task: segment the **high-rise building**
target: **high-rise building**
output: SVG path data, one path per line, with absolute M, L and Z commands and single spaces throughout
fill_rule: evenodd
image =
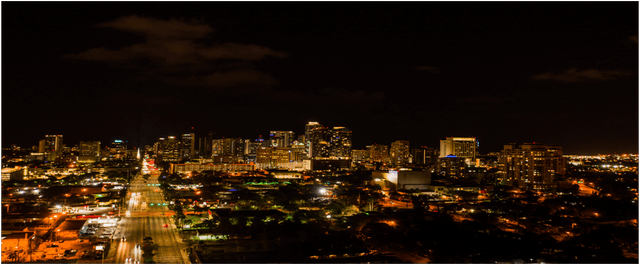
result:
M 182 155 L 183 159 L 187 160 L 195 157 L 195 146 L 194 142 L 196 138 L 194 133 L 189 133 L 187 134 L 182 134 L 182 140 L 181 138 L 182 144 Z
M 198 156 L 202 158 L 211 158 L 212 154 L 212 144 L 214 132 L 208 132 L 210 133 L 206 136 L 199 138 L 198 149 Z
M 475 160 L 479 144 L 475 137 L 448 137 L 444 140 L 440 140 L 440 158 L 450 156 L 461 157 L 466 159 L 467 164 L 475 163 Z
M 61 152 L 63 147 L 63 135 L 46 135 L 44 141 L 44 152 Z
M 271 158 L 273 158 L 273 153 L 275 148 L 271 147 L 267 147 L 261 146 L 256 151 L 256 164 L 257 162 L 259 168 L 271 168 L 275 167 L 275 161 Z
M 403 166 L 408 163 L 411 163 L 411 158 L 410 154 L 409 141 L 403 140 L 399 140 L 392 143 L 391 144 L 389 155 L 391 159 L 391 164 L 395 166 Z
M 270 135 L 269 142 L 271 147 L 289 147 L 295 139 L 295 135 L 293 131 L 270 131 Z
M 558 145 L 547 145 L 531 143 L 518 145 L 514 144 L 504 145 L 504 149 L 501 151 L 500 160 L 500 169 L 499 173 L 504 181 L 509 185 L 515 186 L 528 189 L 547 189 L 553 184 L 554 178 L 565 174 L 566 166 L 566 158 L 563 157 L 562 151 L 562 147 Z
M 100 152 L 100 142 L 98 141 L 81 141 L 79 145 L 79 150 L 80 156 L 99 156 Z
M 182 160 L 181 151 L 182 149 L 181 142 L 177 140 L 175 136 L 168 136 L 167 139 L 163 138 L 160 138 L 157 144 L 157 159 L 161 162 L 178 162 Z
M 315 158 L 330 157 L 330 130 L 326 127 L 316 127 L 311 130 L 309 140 L 310 144 L 309 151 L 309 155 L 311 158 Z
M 306 154 L 305 147 L 304 143 L 295 141 L 291 147 L 291 149 L 290 160 L 294 162 L 301 162 L 306 158 Z
M 351 156 L 352 142 L 352 131 L 345 127 L 334 127 L 330 132 L 331 136 L 330 141 L 330 156 L 337 158 L 348 158 Z
M 124 160 L 127 156 L 127 141 L 117 139 L 110 143 L 109 154 L 109 160 Z
M 309 122 L 309 123 L 305 125 L 304 143 L 306 147 L 306 154 L 307 152 L 309 158 L 313 157 L 312 143 L 313 137 L 313 133 L 315 129 L 322 128 L 322 124 L 321 126 L 318 122 Z
M 373 144 L 375 145 L 367 146 L 367 149 L 369 153 L 370 160 L 373 162 L 385 162 L 388 160 L 389 154 L 389 148 L 387 145 L 383 145 Z
M 244 155 L 244 140 L 237 138 L 224 138 L 222 139 L 216 139 L 212 140 L 212 156 L 225 156 Z
M 354 163 L 355 162 L 362 162 L 368 159 L 368 150 L 352 150 L 351 153 L 351 157 Z
M 417 165 L 433 165 L 437 163 L 438 154 L 436 149 L 427 147 L 426 146 L 422 146 L 417 148 L 412 148 L 411 154 L 412 156 L 412 163 L 414 163 Z
M 39 151 L 43 153 L 48 161 L 53 161 L 57 158 L 58 154 L 61 154 L 63 150 L 63 135 L 45 135 L 45 139 L 41 140 L 39 144 Z
M 81 163 L 91 163 L 99 161 L 100 153 L 100 142 L 98 141 L 81 141 L 78 148 L 79 150 L 79 154 L 77 158 L 77 161 Z

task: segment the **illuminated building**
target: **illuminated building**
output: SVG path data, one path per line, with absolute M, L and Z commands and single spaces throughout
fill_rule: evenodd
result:
M 127 155 L 127 141 L 121 140 L 115 140 L 110 144 L 109 153 L 109 160 L 123 160 L 126 158 L 131 157 L 133 156 Z
M 417 148 L 412 148 L 411 154 L 412 156 L 412 163 L 414 163 L 417 165 L 432 165 L 437 163 L 438 154 L 436 149 L 427 147 L 426 146 L 422 146 Z
M 181 142 L 177 140 L 175 136 L 168 136 L 168 139 L 160 138 L 157 147 L 157 157 L 158 161 L 163 162 L 177 162 L 181 161 L 182 157 L 180 152 L 182 151 Z
M 234 138 L 224 138 L 222 139 L 216 139 L 212 140 L 212 156 L 240 156 L 244 154 L 244 142 L 242 139 Z
M 79 145 L 79 153 L 78 162 L 96 162 L 99 160 L 100 154 L 100 142 L 98 141 L 81 141 Z
M 277 168 L 279 166 L 278 165 L 287 163 L 291 162 L 290 156 L 291 152 L 291 148 L 287 147 L 275 147 L 272 154 L 272 161 L 274 161 L 276 165 Z
M 367 146 L 367 149 L 369 153 L 369 157 L 372 162 L 385 162 L 388 160 L 389 154 L 389 149 L 387 145 L 383 145 L 373 144 L 375 145 Z
M 411 171 L 399 170 L 401 171 L 392 170 L 390 171 L 376 171 L 372 172 L 372 178 L 371 184 L 376 185 L 376 184 L 381 186 L 382 190 L 391 191 L 417 189 L 427 189 L 427 185 L 431 184 L 431 172 L 427 171 Z
M 25 170 L 19 167 L 11 168 L 7 167 L 2 169 L 2 175 L 1 179 L 2 181 L 19 180 L 23 180 L 24 178 L 24 172 Z
M 477 152 L 477 148 L 479 144 L 475 137 L 448 137 L 444 140 L 440 140 L 440 158 L 446 157 L 452 155 L 458 157 L 465 158 L 468 165 L 474 164 Z
M 389 155 L 390 156 L 392 165 L 397 166 L 402 166 L 408 163 L 411 163 L 410 154 L 409 141 L 403 140 L 399 140 L 392 143 L 391 144 Z
M 182 144 L 182 155 L 183 159 L 187 160 L 195 157 L 195 143 L 194 145 L 195 134 L 193 133 L 189 133 L 187 134 L 182 134 L 182 140 L 181 138 Z
M 444 176 L 451 177 L 461 177 L 467 165 L 465 162 L 466 159 L 462 157 L 457 157 L 453 155 L 448 155 L 450 156 L 438 158 L 438 163 L 436 169 L 439 174 Z
M 291 147 L 290 152 L 290 160 L 293 162 L 299 162 L 303 161 L 306 157 L 306 151 L 304 143 L 296 141 L 295 140 Z
M 269 142 L 271 147 L 290 147 L 295 137 L 295 135 L 293 131 L 270 131 L 270 135 Z
M 366 150 L 352 150 L 351 153 L 351 155 L 353 162 L 364 162 L 367 158 L 368 160 L 368 151 Z
M 199 138 L 199 142 L 198 155 L 202 158 L 210 158 L 212 155 L 212 143 L 213 137 L 211 136 L 215 133 L 210 132 L 209 135 L 201 138 Z
M 334 127 L 330 132 L 330 142 L 329 144 L 330 156 L 333 157 L 348 159 L 351 155 L 352 141 L 352 131 L 345 127 Z
M 309 122 L 309 123 L 305 125 L 304 143 L 306 147 L 306 154 L 307 152 L 309 158 L 313 157 L 311 144 L 312 146 L 312 140 L 313 136 L 312 135 L 314 130 L 323 127 L 317 122 Z
M 562 154 L 562 147 L 558 145 L 547 145 L 531 143 L 518 145 L 514 144 L 504 145 L 504 149 L 501 151 L 500 160 L 501 167 L 499 173 L 504 181 L 509 185 L 529 189 L 547 189 L 552 185 L 555 177 L 565 174 L 566 166 L 566 159 Z
M 46 135 L 44 140 L 45 146 L 45 150 L 42 151 L 46 152 L 61 152 L 63 148 L 63 136 L 61 135 Z
M 330 153 L 330 141 L 331 135 L 329 129 L 326 127 L 315 127 L 310 131 L 309 140 L 309 157 L 314 158 L 329 157 Z
M 39 152 L 44 153 L 45 157 L 48 161 L 54 161 L 60 152 L 61 153 L 63 150 L 63 135 L 45 135 L 45 139 L 41 140 L 39 143 Z
M 274 148 L 272 147 L 268 147 L 260 146 L 256 151 L 256 163 L 259 169 L 260 168 L 274 168 L 275 166 L 275 161 L 273 161 L 273 155 Z
M 224 163 L 218 163 L 196 164 L 177 164 L 171 163 L 169 171 L 171 173 L 175 173 L 188 174 L 194 171 L 199 172 L 211 170 L 212 171 L 221 172 L 240 173 L 244 173 L 256 170 L 255 169 L 255 164 Z
M 100 152 L 100 142 L 98 141 L 81 141 L 79 145 L 80 156 L 99 156 Z

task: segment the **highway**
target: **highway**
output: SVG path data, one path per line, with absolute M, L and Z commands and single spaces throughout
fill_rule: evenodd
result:
M 156 186 L 158 173 L 154 171 L 147 184 L 141 174 L 132 180 L 127 197 L 128 205 L 121 221 L 116 232 L 112 246 L 105 263 L 122 264 L 131 264 L 144 263 L 141 246 L 144 245 L 143 238 L 150 236 L 157 249 L 153 250 L 154 255 L 152 259 L 155 263 L 174 264 L 183 264 L 190 263 L 185 252 L 186 244 L 181 242 L 180 235 L 174 225 L 171 217 L 173 213 L 167 209 L 167 206 L 162 206 L 165 202 L 162 195 L 162 191 Z

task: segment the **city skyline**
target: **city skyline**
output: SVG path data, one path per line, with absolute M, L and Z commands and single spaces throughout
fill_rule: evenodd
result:
M 64 134 L 64 142 L 127 140 L 132 146 L 148 145 L 165 136 L 194 132 L 197 138 L 215 131 L 215 138 L 268 138 L 269 131 L 293 131 L 297 136 L 305 133 L 304 125 L 312 120 L 329 127 L 344 126 L 353 132 L 353 150 L 377 143 L 386 145 L 405 139 L 413 146 L 439 147 L 439 141 L 448 137 L 475 137 L 480 142 L 479 153 L 498 152 L 506 145 L 534 142 L 563 145 L 564 154 L 638 153 L 638 18 L 636 2 L 600 3 L 300 3 L 27 3 L 3 2 L 3 125 L 2 148 L 14 144 L 24 147 L 36 146 L 45 134 Z

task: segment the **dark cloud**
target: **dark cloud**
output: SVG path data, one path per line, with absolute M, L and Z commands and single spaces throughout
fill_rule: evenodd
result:
M 112 50 L 102 47 L 94 48 L 75 54 L 67 54 L 62 57 L 73 59 L 110 63 L 116 66 L 126 68 L 144 69 L 143 74 L 174 84 L 181 84 L 205 86 L 269 85 L 275 85 L 279 83 L 270 75 L 249 69 L 250 65 L 243 64 L 240 69 L 229 69 L 233 64 L 228 60 L 244 62 L 256 61 L 268 57 L 284 58 L 288 56 L 286 53 L 273 50 L 267 47 L 254 44 L 242 44 L 230 42 L 221 44 L 207 45 L 197 41 L 205 38 L 215 30 L 200 21 L 185 21 L 173 19 L 167 21 L 153 18 L 142 18 L 134 15 L 117 19 L 113 21 L 100 24 L 99 27 L 107 27 L 139 34 L 147 37 L 144 42 L 136 44 L 116 50 Z M 167 78 L 164 74 L 171 74 L 172 78 Z M 220 60 L 228 61 L 222 64 Z
M 139 17 L 135 15 L 131 15 L 117 19 L 113 21 L 104 23 L 97 25 L 100 27 L 107 27 L 129 32 L 132 32 L 152 38 L 167 39 L 200 39 L 215 31 L 211 27 L 199 21 L 194 20 L 190 21 L 187 21 L 172 19 L 168 21 L 152 18 Z
M 503 100 L 497 97 L 490 96 L 486 95 L 481 95 L 483 96 L 475 97 L 470 97 L 459 99 L 458 98 L 457 102 L 463 104 L 484 103 L 501 103 L 504 101 Z
M 533 76 L 532 79 L 537 80 L 550 80 L 564 82 L 580 82 L 592 80 L 600 81 L 605 80 L 610 80 L 628 76 L 632 74 L 631 72 L 623 70 L 603 70 L 591 69 L 579 70 L 576 68 L 572 68 L 562 73 L 555 73 L 549 72 Z
M 419 66 L 414 68 L 418 71 L 423 71 L 428 72 L 434 74 L 440 73 L 439 72 L 439 68 L 430 66 Z
M 204 76 L 198 76 L 194 75 L 186 78 L 176 77 L 171 77 L 164 79 L 169 83 L 178 85 L 201 86 L 208 87 L 214 89 L 220 87 L 230 87 L 244 85 L 266 85 L 270 86 L 279 84 L 279 82 L 270 75 L 251 69 L 236 69 L 238 70 L 223 71 L 225 72 L 220 71 Z

